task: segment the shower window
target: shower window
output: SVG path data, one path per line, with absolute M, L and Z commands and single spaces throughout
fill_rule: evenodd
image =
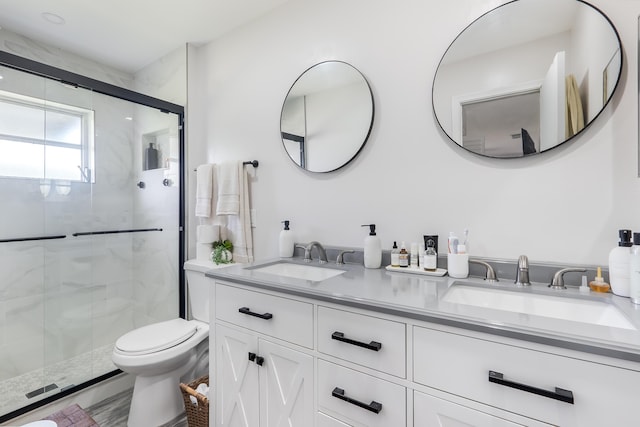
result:
M 0 92 L 0 116 L 4 118 L 0 124 L 0 176 L 22 178 L 51 179 L 58 180 L 92 182 L 93 158 L 93 111 L 85 109 L 7 92 Z

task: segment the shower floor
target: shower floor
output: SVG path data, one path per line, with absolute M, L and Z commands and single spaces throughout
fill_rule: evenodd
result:
M 0 414 L 8 413 L 57 393 L 66 388 L 92 379 L 117 369 L 113 364 L 111 360 L 113 345 L 107 345 L 49 366 L 26 373 L 0 382 Z M 31 398 L 26 398 L 26 393 L 36 390 L 53 383 L 58 387 Z

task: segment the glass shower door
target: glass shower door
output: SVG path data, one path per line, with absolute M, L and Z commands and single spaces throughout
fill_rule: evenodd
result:
M 178 317 L 180 296 L 181 216 L 180 115 L 0 66 L 0 196 L 3 202 L 0 212 L 0 394 L 0 419 L 8 419 L 24 408 L 71 388 L 115 372 L 111 357 L 115 341 L 126 332 L 151 323 Z
M 94 92 L 45 78 L 44 184 L 49 188 L 43 199 L 45 229 L 47 233 L 65 235 L 65 239 L 58 240 L 46 246 L 44 269 L 44 313 L 43 336 L 44 358 L 44 395 L 57 393 L 92 379 L 93 323 L 100 289 L 95 282 L 94 248 L 90 242 L 79 241 L 73 235 L 79 225 L 94 222 L 93 203 L 95 132 L 96 113 L 94 103 Z

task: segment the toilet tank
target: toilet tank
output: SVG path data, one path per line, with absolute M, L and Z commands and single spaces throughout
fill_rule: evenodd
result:
M 213 283 L 213 279 L 205 277 L 205 273 L 209 270 L 222 267 L 227 265 L 215 265 L 212 261 L 204 260 L 197 260 L 189 260 L 184 263 L 184 268 L 186 276 L 187 290 L 191 314 L 192 318 L 204 322 L 209 323 L 209 312 L 210 302 L 209 291 Z

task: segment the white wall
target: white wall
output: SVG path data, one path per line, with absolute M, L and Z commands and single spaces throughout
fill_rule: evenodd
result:
M 640 231 L 640 181 L 637 177 L 637 22 L 640 6 L 638 0 L 593 1 L 616 25 L 623 42 L 626 63 L 618 93 L 597 122 L 571 143 L 534 158 L 499 160 L 478 157 L 455 146 L 439 131 L 431 106 L 431 84 L 439 60 L 453 38 L 475 18 L 501 2 L 464 0 L 449 2 L 433 0 L 365 1 L 322 1 L 294 0 L 261 19 L 193 52 L 191 66 L 195 66 L 189 102 L 202 108 L 190 129 L 192 148 L 199 162 L 257 158 L 261 164 L 252 183 L 252 202 L 257 211 L 257 227 L 254 232 L 256 259 L 276 256 L 280 220 L 289 219 L 298 241 L 319 240 L 326 245 L 361 246 L 367 230 L 359 225 L 374 222 L 386 249 L 395 241 L 418 241 L 423 234 L 470 230 L 470 250 L 473 255 L 512 259 L 526 253 L 531 260 L 606 265 L 608 250 L 617 243 L 617 228 L 628 227 Z M 280 110 L 287 91 L 299 74 L 313 64 L 331 59 L 344 60 L 359 69 L 371 83 L 376 105 L 375 124 L 368 144 L 353 163 L 339 171 L 324 175 L 307 173 L 294 166 L 283 149 L 279 136 Z

